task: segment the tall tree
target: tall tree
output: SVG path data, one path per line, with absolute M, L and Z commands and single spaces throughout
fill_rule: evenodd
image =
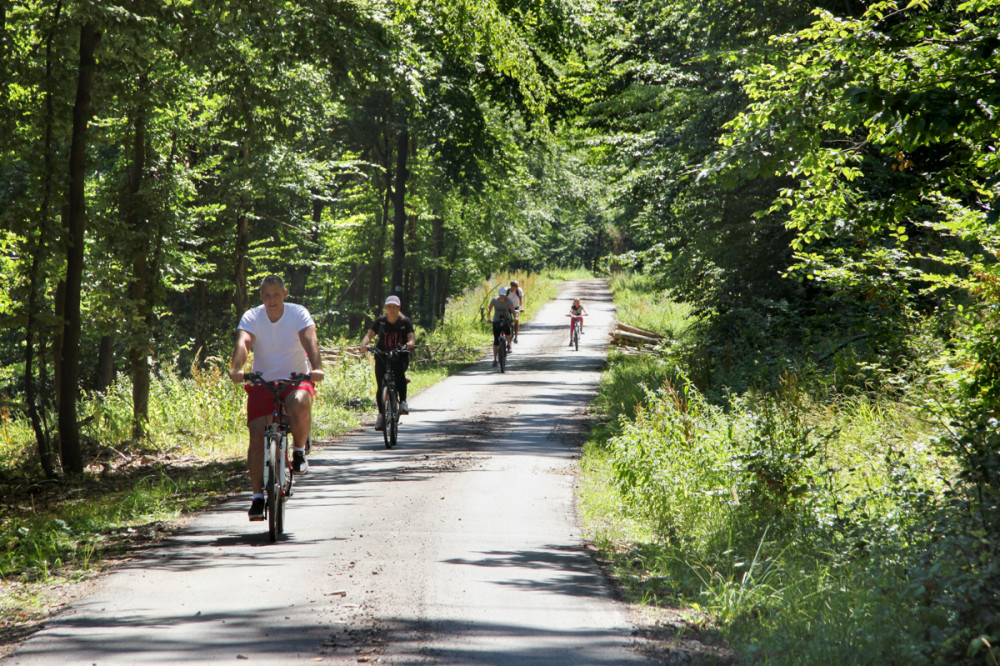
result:
M 59 418 L 60 445 L 63 468 L 68 473 L 83 473 L 83 465 L 77 407 L 79 392 L 80 338 L 81 326 L 81 282 L 83 273 L 86 224 L 86 208 L 85 189 L 88 128 L 91 114 L 91 98 L 96 64 L 95 53 L 101 36 L 93 20 L 85 17 L 81 22 L 79 44 L 79 70 L 74 108 L 70 152 L 68 205 L 64 229 L 67 259 L 63 309 L 64 327 L 62 337 Z

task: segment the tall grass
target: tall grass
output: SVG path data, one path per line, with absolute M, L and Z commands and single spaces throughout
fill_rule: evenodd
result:
M 598 399 L 613 425 L 597 429 L 584 454 L 583 507 L 592 536 L 606 551 L 631 597 L 648 603 L 677 602 L 708 612 L 731 642 L 754 663 L 783 664 L 858 663 L 932 663 L 923 619 L 914 608 L 909 572 L 928 537 L 914 528 L 927 498 L 945 491 L 950 464 L 937 455 L 932 444 L 939 431 L 897 393 L 867 394 L 847 397 L 787 373 L 776 391 L 748 390 L 709 400 L 685 375 L 687 355 L 655 359 L 612 356 Z M 665 330 L 676 308 L 667 302 L 656 303 L 641 280 L 619 279 L 615 296 L 625 312 L 641 312 L 648 327 Z

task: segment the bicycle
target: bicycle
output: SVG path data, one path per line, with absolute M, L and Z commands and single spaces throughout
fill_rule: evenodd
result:
M 398 423 L 400 416 L 400 408 L 397 389 L 393 372 L 393 366 L 401 354 L 408 354 L 409 350 L 405 345 L 386 351 L 373 346 L 368 346 L 367 350 L 385 360 L 385 367 L 382 385 L 382 400 L 384 411 L 383 415 L 384 421 L 383 435 L 385 447 L 389 450 L 396 445 L 398 433 Z
M 566 316 L 571 317 L 572 326 L 571 339 L 571 345 L 575 346 L 575 351 L 579 351 L 579 342 L 582 331 L 582 325 L 583 317 L 587 314 L 581 315 L 566 314 Z
M 499 370 L 501 373 L 505 373 L 506 363 L 506 359 L 508 351 L 508 347 L 507 334 L 501 331 L 499 335 L 499 343 L 498 354 Z
M 290 422 L 285 413 L 284 401 L 281 397 L 282 392 L 290 386 L 297 385 L 302 381 L 311 379 L 308 374 L 292 373 L 291 378 L 287 380 L 264 381 L 260 372 L 245 374 L 245 383 L 262 386 L 274 395 L 274 406 L 271 422 L 266 426 L 264 454 L 265 455 L 264 474 L 265 512 L 267 516 L 269 541 L 273 543 L 284 532 L 285 502 L 292 495 L 293 471 L 288 454 L 288 437 L 291 430 Z

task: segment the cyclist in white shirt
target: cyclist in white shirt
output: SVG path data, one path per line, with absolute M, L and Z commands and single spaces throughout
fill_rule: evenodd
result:
M 293 469 L 295 473 L 304 474 L 309 468 L 305 456 L 305 446 L 311 430 L 311 411 L 316 384 L 324 377 L 314 321 L 305 306 L 284 302 L 288 294 L 280 277 L 268 274 L 263 280 L 260 289 L 262 304 L 245 312 L 238 326 L 236 342 L 230 368 L 230 379 L 236 384 L 244 381 L 243 368 L 252 349 L 254 354 L 253 370 L 261 373 L 264 381 L 289 379 L 292 373 L 310 374 L 310 380 L 291 387 L 282 395 L 291 426 L 293 442 Z M 247 420 L 249 432 L 248 465 L 253 495 L 249 516 L 251 521 L 264 519 L 263 477 L 265 429 L 273 407 L 273 396 L 264 386 L 247 385 Z

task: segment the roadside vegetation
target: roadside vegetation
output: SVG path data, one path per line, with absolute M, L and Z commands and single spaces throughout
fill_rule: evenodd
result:
M 90 394 L 81 404 L 87 467 L 84 476 L 49 482 L 43 478 L 31 429 L 26 419 L 2 410 L 0 437 L 0 599 L 0 643 L 19 637 L 65 599 L 61 588 L 125 556 L 132 549 L 169 533 L 183 516 L 212 505 L 231 494 L 245 490 L 245 418 L 243 389 L 229 381 L 225 359 L 212 359 L 208 368 L 158 368 L 151 386 L 149 437 L 141 441 L 131 440 L 132 394 L 128 376 L 123 374 L 104 392 Z M 412 392 L 421 390 L 484 356 L 491 338 L 488 326 L 481 319 L 480 310 L 496 292 L 496 287 L 518 278 L 528 297 L 526 319 L 555 296 L 558 283 L 570 277 L 590 277 L 586 272 L 562 271 L 503 274 L 470 289 L 449 303 L 445 319 L 432 331 L 418 330 L 418 348 L 410 372 Z M 345 361 L 326 365 L 327 379 L 320 386 L 314 421 L 314 436 L 317 446 L 373 418 L 375 382 L 370 358 L 347 356 Z M 343 332 L 323 346 L 354 348 L 362 332 Z
M 993 552 L 976 511 L 961 497 L 978 491 L 967 483 L 955 455 L 948 418 L 936 406 L 952 401 L 957 387 L 924 356 L 908 359 L 891 369 L 872 366 L 862 349 L 843 348 L 836 359 L 816 364 L 816 349 L 789 344 L 800 332 L 757 322 L 773 334 L 771 344 L 760 346 L 759 328 L 731 332 L 734 345 L 744 336 L 751 338 L 756 352 L 742 356 L 723 372 L 700 366 L 726 353 L 714 345 L 710 328 L 651 279 L 621 275 L 612 282 L 620 320 L 653 328 L 670 339 L 660 354 L 635 356 L 612 351 L 598 402 L 604 418 L 588 444 L 584 461 L 584 509 L 591 533 L 630 598 L 641 603 L 683 608 L 709 618 L 739 655 L 753 663 L 782 664 L 843 663 L 881 664 L 988 663 L 993 636 L 969 631 L 995 598 L 990 561 L 975 559 Z M 711 383 L 694 381 L 699 376 L 720 377 Z M 778 366 L 762 374 L 761 366 Z

